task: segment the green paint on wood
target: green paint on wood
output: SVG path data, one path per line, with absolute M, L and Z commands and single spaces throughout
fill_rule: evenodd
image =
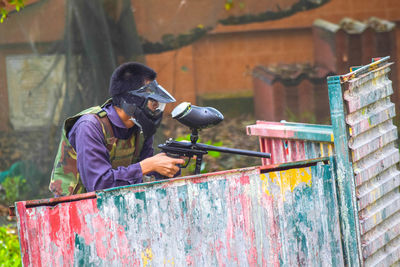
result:
M 296 187 L 293 192 L 293 204 L 294 230 L 297 242 L 298 252 L 298 264 L 301 265 L 308 264 L 305 262 L 303 262 L 304 258 L 308 259 L 312 258 L 316 258 L 317 255 L 308 256 L 311 251 L 309 251 L 309 242 L 313 239 L 312 237 L 318 233 L 314 232 L 314 228 L 312 222 L 309 218 L 315 219 L 315 216 L 310 216 L 315 209 L 314 205 L 314 201 L 312 195 L 315 188 L 314 181 L 313 179 L 311 187 L 304 184 Z
M 192 250 L 192 246 L 190 242 L 187 242 L 187 240 L 185 240 L 185 253 L 188 254 L 190 254 L 188 253 Z
M 332 259 L 332 266 L 339 266 L 343 262 L 341 258 L 335 257 L 333 256 L 338 255 L 342 255 L 341 243 L 338 244 L 337 238 L 331 234 L 335 232 L 335 228 L 338 223 L 339 218 L 337 202 L 336 184 L 335 183 L 336 177 L 336 173 L 334 167 L 334 156 L 331 160 L 332 164 L 323 166 L 323 193 L 325 197 L 325 204 L 327 208 L 327 213 L 329 217 L 327 219 L 328 223 L 328 227 L 329 239 L 325 242 L 329 242 L 331 251 Z
M 165 198 L 167 196 L 167 192 L 166 189 L 158 189 L 156 190 L 157 196 L 157 198 Z
M 205 183 L 201 183 L 199 186 L 199 189 L 204 190 L 208 190 L 208 183 L 207 182 L 203 182 Z
M 92 261 L 91 256 L 93 252 L 91 251 L 91 247 L 87 245 L 84 239 L 78 235 L 75 235 L 75 244 L 74 255 L 74 259 L 78 261 L 73 265 L 76 266 L 86 266 L 93 267 L 98 266 Z M 73 263 L 63 263 L 67 265 Z
M 185 216 L 187 214 L 188 210 L 188 203 L 187 205 L 188 196 L 187 185 L 183 185 L 185 186 L 180 186 L 177 188 L 178 192 L 179 202 L 182 213 L 183 216 L 181 217 Z
M 130 215 L 132 219 L 136 219 L 138 224 L 141 225 L 143 224 L 143 214 L 146 214 L 147 212 L 146 193 L 144 192 L 137 192 L 134 194 L 136 200 L 141 200 L 139 201 L 135 201 L 135 205 L 134 205 L 132 213 Z M 127 225 L 126 223 L 123 225 Z
M 123 195 L 114 195 L 113 194 L 112 199 L 116 208 L 119 210 L 118 215 L 118 220 L 117 218 L 118 223 L 122 226 L 124 226 L 125 231 L 128 230 L 127 217 L 126 218 L 127 213 L 125 212 L 127 209 L 126 201 Z
M 340 76 L 332 76 L 328 78 L 328 85 L 330 105 L 331 115 L 334 137 L 334 143 L 336 158 L 337 181 L 339 206 L 344 249 L 346 265 L 355 266 L 360 266 L 360 260 L 359 255 L 360 251 L 358 239 L 359 235 L 359 230 L 357 225 L 359 225 L 356 205 L 355 192 L 355 187 L 352 166 L 349 158 L 347 128 L 346 130 L 341 80 Z

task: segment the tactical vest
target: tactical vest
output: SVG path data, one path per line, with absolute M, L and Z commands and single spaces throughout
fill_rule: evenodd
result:
M 144 140 L 143 134 L 138 133 L 125 140 L 123 139 L 117 139 L 114 135 L 111 125 L 106 113 L 102 108 L 107 104 L 111 102 L 109 99 L 106 103 L 101 106 L 92 107 L 81 112 L 74 116 L 69 118 L 65 121 L 57 154 L 51 175 L 51 179 L 49 187 L 50 191 L 57 196 L 63 196 L 77 194 L 87 192 L 83 185 L 77 167 L 77 153 L 70 143 L 67 137 L 67 133 L 71 130 L 73 126 L 82 115 L 89 114 L 93 114 L 100 123 L 103 131 L 104 137 L 103 141 L 109 153 L 112 169 L 121 166 L 125 167 L 139 161 L 140 152 L 142 148 Z

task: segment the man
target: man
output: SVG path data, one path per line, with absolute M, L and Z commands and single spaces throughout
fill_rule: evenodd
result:
M 120 186 L 141 183 L 144 175 L 148 175 L 154 172 L 167 177 L 173 177 L 179 170 L 178 164 L 184 164 L 184 160 L 171 158 L 162 153 L 153 156 L 153 137 L 161 121 L 165 104 L 175 102 L 174 98 L 156 82 L 156 72 L 150 68 L 140 63 L 130 62 L 119 66 L 114 72 L 111 77 L 109 90 L 111 97 L 105 104 L 87 109 L 65 121 L 62 136 L 53 169 L 49 188 L 55 196 L 69 195 Z

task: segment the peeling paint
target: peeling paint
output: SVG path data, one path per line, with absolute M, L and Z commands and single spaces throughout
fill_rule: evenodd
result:
M 361 67 L 354 72 L 340 77 L 342 84 L 328 85 L 331 106 L 337 105 L 337 109 L 331 108 L 332 119 L 334 114 L 340 114 L 347 124 L 344 128 L 340 120 L 332 120 L 334 129 L 340 129 L 335 132 L 335 142 L 340 135 L 349 137 L 349 142 L 345 138 L 335 146 L 338 162 L 338 177 L 347 172 L 346 182 L 339 181 L 338 185 L 341 196 L 341 219 L 354 217 L 355 224 L 352 230 L 358 232 L 356 236 L 348 235 L 345 231 L 345 243 L 356 244 L 361 264 L 367 266 L 389 266 L 400 261 L 400 223 L 399 219 L 400 209 L 400 194 L 398 188 L 400 184 L 400 172 L 398 168 L 399 158 L 397 128 L 392 121 L 395 115 L 395 108 L 389 97 L 393 94 L 392 82 L 388 78 L 391 63 L 388 62 L 389 56 L 371 64 Z M 349 262 L 353 261 L 354 254 L 348 254 Z M 343 90 L 343 100 L 337 94 Z M 327 81 L 339 79 L 331 76 Z M 346 225 L 342 225 L 342 230 L 348 230 Z M 338 105 L 346 105 L 346 110 Z M 345 158 L 350 152 L 351 158 Z M 351 174 L 354 174 L 354 186 L 353 181 Z M 347 210 L 349 206 L 352 210 Z
M 142 263 L 144 267 L 151 266 L 151 264 L 150 264 L 153 258 L 153 256 L 151 248 L 146 248 L 144 252 L 141 252 Z M 166 261 L 164 259 L 164 265 Z
M 294 189 L 302 183 L 304 183 L 311 188 L 312 181 L 311 170 L 310 168 L 300 168 L 298 169 L 293 169 L 277 172 L 266 174 L 261 174 L 261 179 L 263 182 L 263 191 L 269 196 L 273 196 L 271 188 L 272 184 L 276 185 L 280 188 L 279 192 L 281 197 L 285 202 L 285 196 L 286 192 L 292 193 Z
M 129 186 L 96 192 L 96 198 L 55 201 L 51 206 L 28 202 L 18 202 L 16 207 L 24 266 L 270 266 L 293 265 L 324 266 L 334 263 L 343 266 L 343 259 L 338 219 L 333 167 L 327 163 L 333 159 L 313 160 L 312 166 L 303 167 L 302 163 L 285 164 L 286 170 L 268 169 L 271 194 L 278 197 L 271 197 L 264 191 L 264 181 L 259 168 L 250 168 L 218 173 Z M 280 193 L 279 182 L 285 190 L 284 200 Z M 29 203 L 34 206 L 25 206 Z

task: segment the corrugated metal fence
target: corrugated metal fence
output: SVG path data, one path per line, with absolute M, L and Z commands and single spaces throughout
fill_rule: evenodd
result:
M 328 82 L 337 164 L 338 185 L 340 210 L 345 249 L 351 263 L 369 266 L 388 266 L 395 263 L 399 263 L 400 253 L 400 195 L 399 190 L 400 180 L 398 167 L 399 157 L 399 151 L 397 147 L 397 129 L 393 124 L 392 120 L 395 115 L 395 108 L 389 97 L 393 94 L 392 82 L 388 78 L 391 64 L 386 57 L 356 70 L 346 75 L 329 77 Z M 359 259 L 351 256 L 359 254 Z

